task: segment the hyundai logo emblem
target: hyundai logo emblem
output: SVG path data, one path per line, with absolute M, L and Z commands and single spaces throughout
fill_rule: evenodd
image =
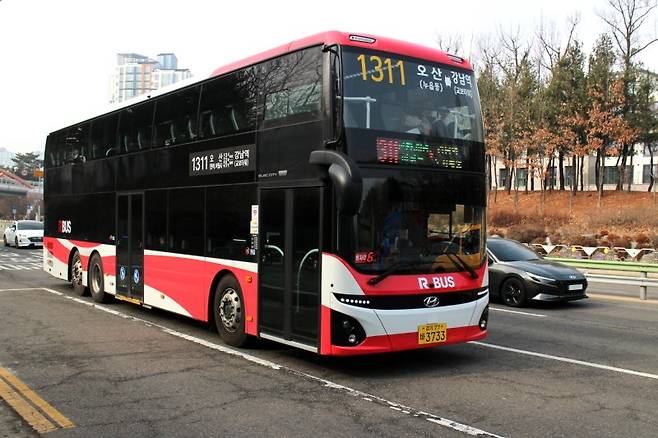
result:
M 439 305 L 439 301 L 438 297 L 434 296 L 427 296 L 423 301 L 424 305 L 429 308 L 431 308 L 435 307 Z
M 569 277 L 571 279 L 575 279 L 577 278 L 576 275 L 572 274 L 570 274 Z

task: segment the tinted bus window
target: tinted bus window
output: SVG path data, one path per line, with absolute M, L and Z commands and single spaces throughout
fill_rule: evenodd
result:
M 294 123 L 318 119 L 320 114 L 321 80 L 322 73 L 321 62 L 321 52 L 319 48 L 311 48 L 277 58 L 265 64 L 263 74 L 265 98 L 264 127 L 288 123 Z
M 65 162 L 74 162 L 85 161 L 89 156 L 89 147 L 90 123 L 85 123 L 69 129 L 66 134 L 65 145 Z
M 155 146 L 167 146 L 184 143 L 192 140 L 197 137 L 197 110 L 200 86 L 195 88 L 185 89 L 173 94 L 164 96 L 157 101 L 155 119 L 156 129 Z
M 148 249 L 165 251 L 167 246 L 167 190 L 151 191 L 145 193 L 145 217 L 146 231 L 145 248 Z
M 204 201 L 203 203 L 204 191 L 195 187 L 194 189 L 186 189 L 170 190 L 169 195 L 169 236 L 168 247 L 169 251 L 182 253 L 203 255 L 203 219 Z
M 148 102 L 137 106 L 124 109 L 121 113 L 119 128 L 119 140 L 121 147 L 121 152 L 131 152 L 150 148 L 151 144 L 154 106 L 154 102 Z
M 254 256 L 250 251 L 252 245 L 250 231 L 251 205 L 255 204 L 256 192 L 254 187 L 239 185 L 211 188 L 207 189 L 206 198 L 207 235 L 206 240 L 206 256 L 211 257 L 252 261 Z
M 201 123 L 201 134 L 205 139 L 241 131 L 253 130 L 255 126 L 255 101 L 257 86 L 256 76 L 253 69 L 246 69 L 216 79 L 203 85 L 200 111 Z
M 54 167 L 62 165 L 64 162 L 64 156 L 66 137 L 66 132 L 60 131 L 49 135 L 47 140 L 46 153 L 46 167 Z
M 118 147 L 117 134 L 118 113 L 114 113 L 93 121 L 91 131 L 91 158 L 102 158 L 117 154 L 119 150 Z

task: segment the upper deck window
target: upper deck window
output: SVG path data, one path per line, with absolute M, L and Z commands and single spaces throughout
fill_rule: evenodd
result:
M 472 72 L 454 67 L 382 52 L 346 47 L 343 51 L 344 117 L 345 128 L 363 128 L 420 135 L 445 140 L 455 139 L 482 142 L 483 138 L 479 100 L 474 76 Z

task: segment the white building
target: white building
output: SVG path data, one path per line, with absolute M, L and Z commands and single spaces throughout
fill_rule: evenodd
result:
M 146 56 L 134 53 L 118 53 L 117 58 L 117 63 L 115 71 L 110 80 L 110 103 L 118 103 L 174 83 L 192 76 L 189 69 L 177 69 L 177 57 L 172 53 L 157 54 L 157 61 Z
M 0 167 L 13 167 L 14 163 L 12 160 L 16 154 L 3 147 L 0 147 Z
M 651 164 L 651 156 L 648 146 L 637 143 L 634 147 L 634 155 L 628 157 L 624 180 L 624 188 L 630 180 L 632 191 L 646 191 L 650 182 Z M 617 164 L 617 157 L 606 157 L 604 163 L 603 178 L 604 190 L 611 190 L 615 189 L 619 180 L 619 170 Z M 596 155 L 584 156 L 583 173 L 583 187 L 584 191 L 596 191 Z M 533 190 L 532 181 L 528 179 L 528 171 L 526 167 L 524 158 L 519 158 L 516 167 L 512 173 L 512 189 L 525 190 L 527 185 L 528 190 Z M 496 174 L 491 176 L 491 184 L 493 189 L 503 190 L 507 188 L 508 179 L 511 169 L 505 168 L 503 161 L 499 156 L 494 162 L 493 170 Z M 554 161 L 554 166 L 548 169 L 548 177 L 546 181 L 546 188 L 559 189 L 559 180 L 558 159 L 556 154 Z M 565 158 L 564 165 L 565 188 L 570 188 L 572 183 L 572 175 L 571 158 Z M 653 145 L 653 174 L 658 184 L 658 145 Z M 541 190 L 541 177 L 536 170 L 533 175 L 532 169 L 530 177 L 534 179 L 534 191 Z M 578 179 L 578 189 L 580 189 L 580 173 Z M 544 162 L 545 169 L 548 162 L 547 158 Z

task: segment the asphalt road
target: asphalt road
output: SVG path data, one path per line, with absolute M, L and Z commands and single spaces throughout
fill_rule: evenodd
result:
M 344 359 L 324 358 L 264 341 L 239 352 L 226 347 L 206 325 L 167 313 L 118 302 L 95 307 L 89 298 L 74 297 L 66 285 L 33 266 L 41 250 L 19 250 L 1 247 L 0 267 L 4 258 L 14 260 L 12 269 L 0 269 L 0 367 L 16 376 L 75 425 L 48 433 L 49 438 L 69 437 L 176 436 L 469 436 L 480 433 L 504 436 L 655 437 L 658 423 L 655 410 L 658 405 L 658 303 L 623 298 L 609 299 L 600 297 L 561 305 L 540 305 L 514 311 L 492 303 L 489 337 L 483 342 L 405 353 Z M 34 431 L 0 400 L 0 437 L 35 435 Z M 597 293 L 594 283 L 589 292 Z

